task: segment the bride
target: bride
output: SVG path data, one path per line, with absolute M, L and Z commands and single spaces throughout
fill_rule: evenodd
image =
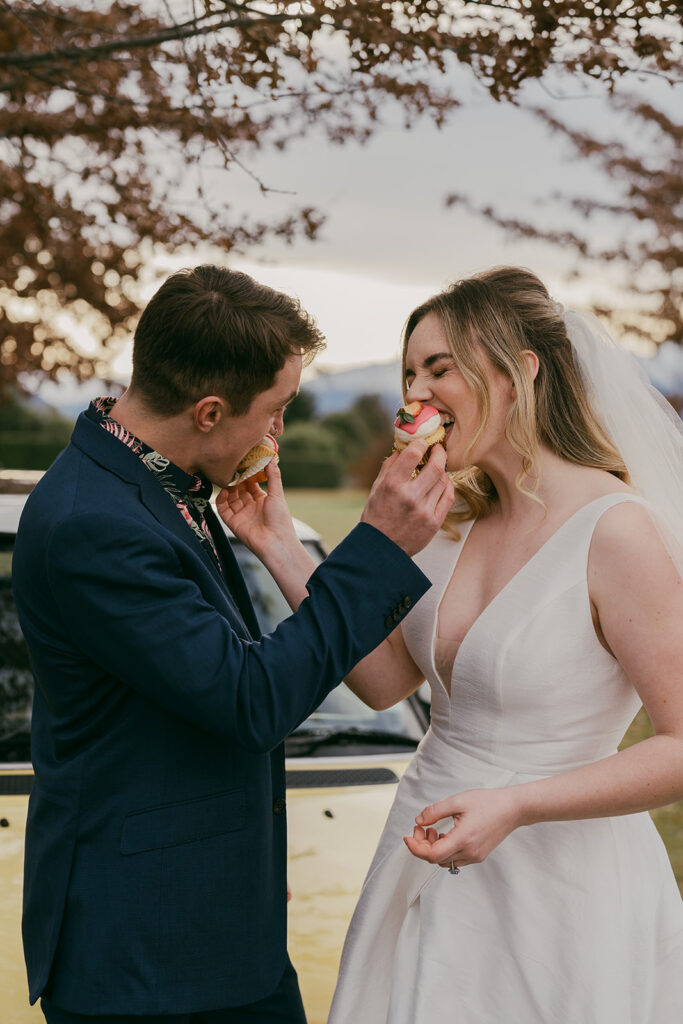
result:
M 672 410 L 669 417 L 631 359 L 610 343 L 597 321 L 561 311 L 535 274 L 516 268 L 497 268 L 458 283 L 413 311 L 406 325 L 403 356 L 406 399 L 436 406 L 446 427 L 446 457 L 456 488 L 456 502 L 441 533 L 416 559 L 434 585 L 383 645 L 358 664 L 346 682 L 372 708 L 387 708 L 429 681 L 432 692 L 431 726 L 401 782 L 349 929 L 329 1024 L 648 1024 L 678 1024 L 683 1018 L 683 906 L 664 848 L 646 810 L 683 798 L 683 436 Z M 268 562 L 255 528 L 265 501 L 252 491 L 223 498 L 226 522 Z M 656 735 L 617 754 L 618 743 L 641 704 L 645 704 Z M 282 586 L 293 603 L 305 596 L 306 561 L 292 551 Z
M 413 311 L 406 325 L 403 354 L 406 400 L 433 404 L 446 425 L 447 468 L 455 473 L 457 498 L 449 523 L 417 559 L 434 586 L 383 646 L 364 659 L 346 681 L 372 708 L 391 706 L 428 678 L 432 691 L 432 725 L 403 779 L 349 929 L 329 1024 L 431 1024 L 435 1020 L 472 1024 L 670 1024 L 683 1020 L 683 905 L 661 841 L 645 810 L 683 798 L 683 435 L 629 357 L 612 345 L 597 321 L 561 311 L 535 274 L 516 268 L 498 268 L 458 283 Z M 656 735 L 617 754 L 616 747 L 642 702 L 649 713 Z

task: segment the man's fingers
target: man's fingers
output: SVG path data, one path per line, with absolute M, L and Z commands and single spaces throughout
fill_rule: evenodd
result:
M 442 478 L 445 471 L 447 457 L 445 450 L 441 444 L 436 444 L 432 446 L 426 465 L 420 472 L 420 478 L 427 486 L 431 486 L 434 480 L 438 480 Z
M 428 447 L 426 443 L 423 439 L 417 439 L 410 442 L 406 448 L 398 454 L 395 463 L 396 470 L 400 470 L 406 479 L 410 479 L 414 471 L 424 456 Z
M 455 498 L 455 490 L 451 480 L 447 480 L 444 485 L 440 495 L 436 504 L 434 515 L 437 522 L 442 524 L 446 516 L 453 505 Z
M 284 497 L 284 493 L 281 474 L 279 467 L 275 458 L 272 458 L 266 466 L 266 471 L 268 491 L 269 496 L 279 498 Z
M 416 495 L 424 499 L 436 487 L 442 488 L 447 477 L 445 473 L 446 453 L 441 444 L 433 446 L 426 463 L 419 471 L 416 478 L 411 483 Z M 415 466 L 419 463 L 420 459 L 418 459 Z

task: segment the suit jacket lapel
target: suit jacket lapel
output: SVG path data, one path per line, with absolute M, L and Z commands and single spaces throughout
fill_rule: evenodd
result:
M 261 637 L 261 631 L 243 575 L 234 553 L 232 545 L 228 539 L 222 526 L 212 508 L 207 506 L 205 515 L 223 567 L 226 581 L 252 636 L 256 638 Z
M 82 413 L 78 418 L 71 441 L 90 457 L 128 482 L 137 486 L 143 503 L 157 521 L 195 551 L 220 587 L 230 608 L 231 614 L 244 638 L 251 639 L 260 633 L 244 581 L 229 544 L 213 513 L 210 526 L 223 566 L 230 566 L 229 579 L 223 577 L 208 544 L 203 544 L 195 535 L 163 488 L 141 461 L 138 455 Z M 218 540 L 227 551 L 218 548 Z

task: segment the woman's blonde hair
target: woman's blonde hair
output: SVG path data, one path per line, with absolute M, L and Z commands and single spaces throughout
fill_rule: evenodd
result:
M 490 415 L 490 397 L 483 354 L 514 382 L 516 399 L 506 419 L 505 436 L 522 460 L 522 468 L 517 479 L 517 488 L 535 498 L 534 492 L 525 485 L 532 473 L 538 478 L 537 463 L 540 445 L 545 445 L 556 454 L 573 463 L 603 469 L 628 482 L 628 474 L 621 455 L 591 409 L 573 354 L 560 309 L 552 300 L 545 286 L 534 273 L 523 268 L 498 267 L 459 281 L 420 305 L 410 314 L 404 330 L 402 359 L 404 388 L 408 342 L 417 324 L 429 313 L 435 313 L 442 321 L 457 367 L 471 387 L 481 410 L 480 424 L 466 451 L 471 452 L 486 426 Z M 456 504 L 448 519 L 458 521 L 488 514 L 497 496 L 490 478 L 475 465 L 452 475 L 456 489 Z M 532 350 L 541 364 L 534 381 L 523 351 Z

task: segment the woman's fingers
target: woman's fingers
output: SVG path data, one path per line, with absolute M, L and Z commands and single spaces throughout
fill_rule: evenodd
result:
M 424 808 L 422 812 L 416 816 L 415 820 L 417 824 L 424 827 L 433 824 L 442 819 L 452 817 L 461 811 L 460 806 L 459 795 L 448 797 Z
M 440 838 L 432 828 L 426 832 L 417 825 L 412 836 L 404 836 L 404 841 L 410 852 L 417 857 L 435 865 L 450 866 L 453 861 L 457 867 L 459 849 L 458 837 L 454 836 L 452 831 Z M 433 833 L 433 839 L 429 834 Z M 461 859 L 460 864 L 465 863 Z

